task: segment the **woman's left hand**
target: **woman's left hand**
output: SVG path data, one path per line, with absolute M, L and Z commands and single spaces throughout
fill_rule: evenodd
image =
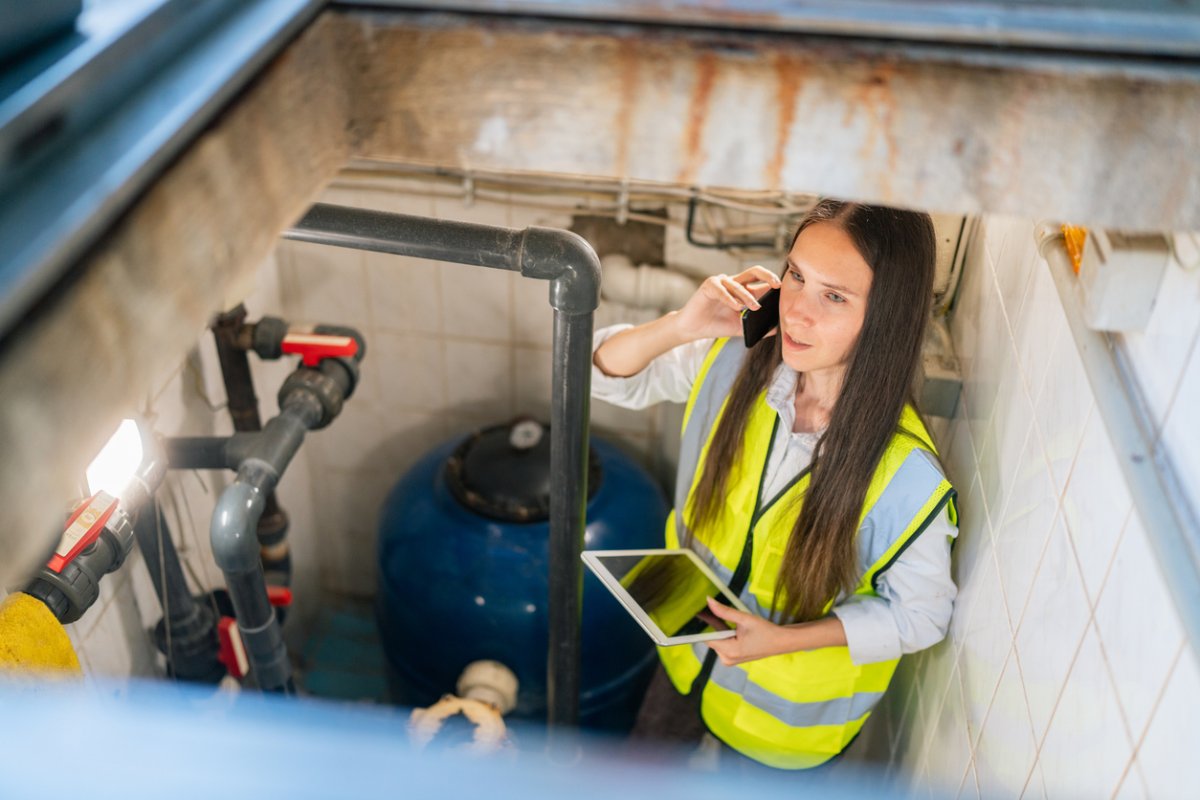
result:
M 736 636 L 728 639 L 711 640 L 706 643 L 718 656 L 724 666 L 731 666 L 786 652 L 796 647 L 787 645 L 789 630 L 761 617 L 735 609 L 709 598 L 708 603 L 709 612 L 719 619 L 736 626 Z

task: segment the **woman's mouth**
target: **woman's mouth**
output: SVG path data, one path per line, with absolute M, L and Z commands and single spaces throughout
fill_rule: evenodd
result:
M 808 343 L 798 341 L 786 333 L 783 336 L 785 344 L 787 344 L 790 349 L 799 350 L 805 350 L 810 349 L 812 345 Z

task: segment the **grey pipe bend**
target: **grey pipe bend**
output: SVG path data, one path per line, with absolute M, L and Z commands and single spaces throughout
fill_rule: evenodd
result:
M 242 573 L 252 571 L 260 566 L 257 539 L 257 524 L 265 505 L 266 492 L 251 482 L 244 480 L 240 469 L 238 478 L 222 492 L 217 501 L 212 518 L 210 536 L 215 561 L 224 572 Z
M 591 245 L 578 234 L 560 229 L 529 227 L 522 232 L 520 251 L 520 269 L 522 276 L 550 280 L 550 304 L 555 310 L 572 315 L 591 313 L 598 307 L 600 297 L 601 267 L 599 259 Z

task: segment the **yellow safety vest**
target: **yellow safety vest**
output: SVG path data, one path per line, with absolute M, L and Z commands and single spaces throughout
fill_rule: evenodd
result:
M 777 768 L 800 769 L 817 766 L 841 752 L 857 734 L 888 685 L 899 659 L 862 665 L 853 664 L 846 646 L 782 654 L 726 668 L 704 643 L 659 648 L 660 657 L 675 688 L 682 693 L 701 692 L 700 707 L 705 724 L 716 737 L 743 755 Z M 690 544 L 752 611 L 769 619 L 783 556 L 808 483 L 807 469 L 776 497 L 760 504 L 760 489 L 779 415 L 765 403 L 765 391 L 750 411 L 740 459 L 730 467 L 725 501 L 713 525 L 690 538 Z M 906 406 L 897 431 L 880 461 L 866 495 L 857 543 L 862 576 L 855 593 L 876 596 L 875 581 L 949 502 L 954 519 L 953 489 L 942 473 L 931 439 L 915 410 Z M 691 393 L 685 413 L 675 504 L 666 526 L 667 547 L 676 547 L 689 539 L 680 510 L 687 508 L 728 394 L 746 351 L 722 338 L 710 349 Z

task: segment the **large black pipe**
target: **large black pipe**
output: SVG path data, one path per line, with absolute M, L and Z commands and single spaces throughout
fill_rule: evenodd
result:
M 600 290 L 600 264 L 595 252 L 585 240 L 569 231 L 541 228 L 519 230 L 317 204 L 283 237 L 294 240 L 517 271 L 524 276 L 550 280 L 550 305 L 555 309 L 551 433 L 551 493 L 549 591 L 549 643 L 547 681 L 548 723 L 552 731 L 562 726 L 573 726 L 578 722 L 582 575 L 581 553 L 583 547 L 586 509 L 591 336 Z

